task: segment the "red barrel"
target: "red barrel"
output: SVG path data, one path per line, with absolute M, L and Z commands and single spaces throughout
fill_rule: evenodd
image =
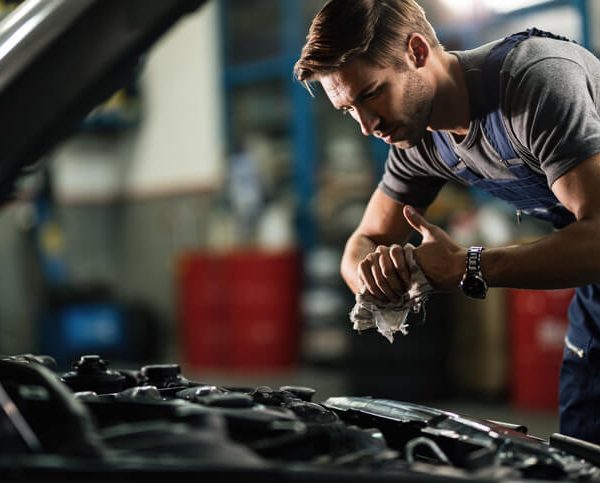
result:
M 568 306 L 574 294 L 574 289 L 548 290 L 542 291 L 507 289 L 510 342 L 510 394 L 512 406 L 524 409 L 558 410 L 558 403 L 559 374 L 568 322 L 567 314 Z
M 301 269 L 300 256 L 296 250 L 274 251 L 252 250 L 248 249 L 224 253 L 193 252 L 183 255 L 180 260 L 178 273 L 180 322 L 183 362 L 191 368 L 222 368 L 239 370 L 274 369 L 290 368 L 296 364 L 299 354 Z

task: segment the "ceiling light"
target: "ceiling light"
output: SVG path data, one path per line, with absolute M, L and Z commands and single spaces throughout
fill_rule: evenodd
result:
M 483 5 L 491 10 L 495 12 L 501 13 L 505 13 L 532 6 L 540 4 L 546 3 L 550 0 L 480 0 Z
M 467 17 L 474 14 L 477 11 L 487 10 L 496 13 L 506 13 L 540 4 L 549 2 L 551 0 L 442 0 L 456 17 Z

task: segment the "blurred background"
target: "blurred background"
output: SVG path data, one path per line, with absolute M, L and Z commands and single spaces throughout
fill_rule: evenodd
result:
M 52 151 L 34 172 L 20 180 L 18 199 L 0 212 L 0 354 L 51 354 L 65 370 L 82 354 L 101 354 L 112 367 L 164 362 L 179 363 L 187 377 L 218 384 L 232 381 L 255 385 L 301 384 L 313 387 L 321 399 L 333 395 L 369 395 L 399 399 L 524 424 L 543 437 L 556 430 L 558 373 L 570 290 L 542 292 L 493 289 L 485 301 L 471 301 L 459 296 L 435 295 L 428 304 L 426 322 L 391 344 L 377 333 L 354 333 L 347 317 L 355 300 L 339 276 L 339 262 L 345 241 L 358 222 L 383 169 L 387 151 L 385 144 L 362 136 L 357 124 L 333 110 L 320 89 L 314 99 L 291 76 L 311 19 L 324 2 L 320 0 L 209 0 L 198 12 L 183 19 L 147 53 L 131 83 L 90 113 L 76 134 Z M 600 2 L 589 0 L 419 0 L 447 50 L 468 49 L 507 34 L 533 26 L 570 37 L 597 53 L 600 42 Z M 428 213 L 431 220 L 447 229 L 461 243 L 491 246 L 543 236 L 549 228 L 526 218 L 518 226 L 513 209 L 477 193 L 448 186 Z M 2 16 L 11 12 L 20 1 L 0 2 Z

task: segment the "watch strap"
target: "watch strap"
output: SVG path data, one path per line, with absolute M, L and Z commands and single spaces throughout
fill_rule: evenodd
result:
M 468 247 L 466 259 L 466 269 L 460 285 L 464 294 L 472 298 L 479 299 L 483 299 L 486 297 L 488 288 L 487 284 L 483 276 L 481 266 L 481 255 L 485 247 L 477 246 Z
M 468 248 L 466 260 L 466 272 L 469 273 L 476 274 L 483 278 L 483 275 L 481 269 L 481 254 L 485 247 L 479 246 L 472 246 Z

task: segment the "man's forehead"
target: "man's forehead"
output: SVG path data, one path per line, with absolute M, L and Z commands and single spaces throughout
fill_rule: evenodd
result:
M 323 89 L 332 103 L 336 104 L 342 100 L 346 95 L 347 97 L 348 87 L 340 71 L 335 71 L 319 77 L 320 82 Z
M 321 76 L 319 80 L 325 92 L 332 103 L 336 106 L 341 106 L 349 103 L 366 87 L 373 81 L 373 75 L 372 68 L 367 67 L 364 63 L 356 61 L 346 64 L 341 68 Z

